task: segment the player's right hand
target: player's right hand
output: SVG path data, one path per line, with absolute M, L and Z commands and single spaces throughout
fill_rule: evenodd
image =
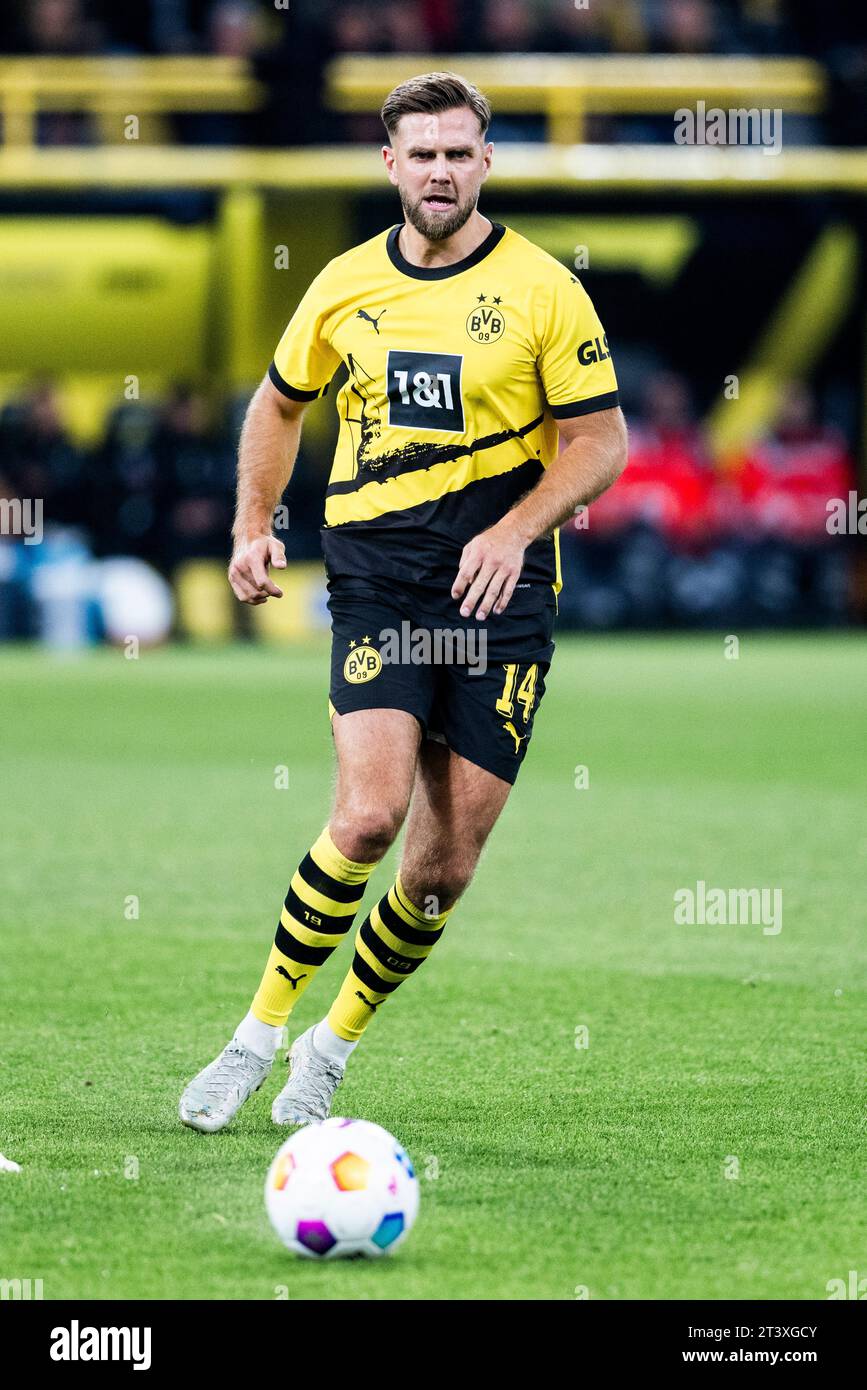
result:
M 275 536 L 263 535 L 236 547 L 228 571 L 228 578 L 234 593 L 240 601 L 253 605 L 265 603 L 269 597 L 283 597 L 283 591 L 269 578 L 268 567 L 286 568 L 285 546 Z

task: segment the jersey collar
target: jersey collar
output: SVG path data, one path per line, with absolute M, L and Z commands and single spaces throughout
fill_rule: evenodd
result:
M 491 231 L 469 256 L 450 265 L 431 267 L 421 267 L 408 262 L 401 252 L 398 245 L 399 232 L 404 224 L 400 224 L 392 228 L 387 237 L 387 251 L 392 264 L 405 275 L 421 280 L 436 280 L 448 278 L 473 267 L 490 254 L 499 243 L 505 232 L 505 226 L 492 221 Z

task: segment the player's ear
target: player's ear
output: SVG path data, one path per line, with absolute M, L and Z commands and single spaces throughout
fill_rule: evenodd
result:
M 393 147 L 386 145 L 382 145 L 382 154 L 389 178 L 393 184 L 397 184 L 397 177 L 394 168 L 395 159 Z

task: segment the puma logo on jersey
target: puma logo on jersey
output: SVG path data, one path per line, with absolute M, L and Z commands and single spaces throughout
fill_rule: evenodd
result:
M 355 996 L 364 1002 L 371 1010 L 375 1012 L 382 1000 L 375 1003 L 366 998 L 360 990 L 357 991 L 355 991 Z
M 297 984 L 302 978 L 306 978 L 306 972 L 296 977 L 292 977 L 284 967 L 279 965 L 275 968 L 277 973 L 279 973 L 291 983 L 293 990 L 297 989 Z
M 502 727 L 511 734 L 515 741 L 515 754 L 517 755 L 520 749 L 520 743 L 527 735 L 519 735 L 515 729 L 512 722 L 508 720 L 508 722 L 503 723 Z
M 357 311 L 357 317 L 358 317 L 370 323 L 374 328 L 378 336 L 379 333 L 378 322 L 387 310 L 383 309 L 376 318 L 371 317 L 365 310 L 361 309 Z

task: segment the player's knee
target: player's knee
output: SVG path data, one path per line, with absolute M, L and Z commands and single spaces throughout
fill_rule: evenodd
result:
M 428 876 L 421 895 L 425 909 L 430 903 L 434 916 L 453 907 L 467 888 L 473 876 L 475 864 L 458 860 L 441 865 L 434 873 Z
M 382 858 L 391 846 L 399 833 L 405 814 L 401 809 L 379 806 L 365 806 L 348 809 L 340 816 L 332 820 L 331 829 L 332 836 L 341 853 L 348 859 L 361 863 L 375 862 Z

